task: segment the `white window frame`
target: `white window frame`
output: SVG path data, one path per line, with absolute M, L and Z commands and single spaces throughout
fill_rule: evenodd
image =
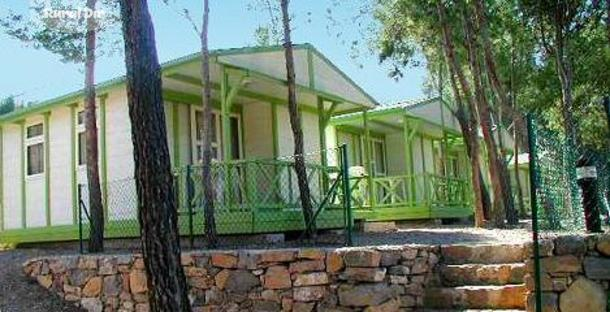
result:
M 85 154 L 85 158 L 83 163 L 82 164 L 79 162 L 80 158 L 80 149 L 81 149 L 79 137 L 81 133 L 85 134 L 85 123 L 86 113 L 84 109 L 83 109 L 76 111 L 75 117 L 74 124 L 75 122 L 76 143 L 77 145 L 75 150 L 77 167 L 80 169 L 84 168 L 86 165 L 86 151 Z M 83 113 L 82 123 L 79 123 L 79 114 Z M 85 147 L 85 151 L 86 149 L 86 145 Z M 85 139 L 86 141 L 86 136 Z
M 202 140 L 197 140 L 197 113 L 203 114 L 203 108 L 191 106 L 191 152 L 193 163 L 198 163 L 202 162 L 198 158 L 197 152 L 199 146 L 203 144 Z M 226 158 L 224 154 L 224 143 L 222 129 L 222 120 L 220 111 L 216 109 L 212 109 L 212 114 L 215 121 L 215 130 L 217 141 L 212 143 L 212 147 L 217 149 L 219 158 L 213 157 L 212 161 L 224 161 Z M 236 113 L 232 113 L 229 115 L 237 120 L 238 134 L 239 154 L 240 158 L 244 156 L 243 149 L 243 132 L 241 115 Z
M 47 144 L 45 141 L 45 127 L 44 120 L 38 120 L 29 123 L 25 125 L 24 138 L 23 136 L 24 144 L 24 151 L 25 157 L 24 161 L 25 165 L 23 169 L 27 178 L 32 179 L 42 177 L 45 173 L 46 168 L 45 167 L 45 153 L 46 151 L 45 144 Z M 29 161 L 28 148 L 31 146 L 37 145 L 42 143 L 42 171 L 37 173 L 31 174 L 29 172 Z M 28 138 L 28 128 L 33 127 L 39 125 L 43 128 L 41 134 L 33 137 Z

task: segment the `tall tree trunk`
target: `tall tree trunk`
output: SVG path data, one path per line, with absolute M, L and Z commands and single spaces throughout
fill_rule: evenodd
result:
M 507 94 L 504 89 L 498 75 L 496 67 L 495 60 L 491 44 L 487 19 L 487 9 L 483 0 L 476 0 L 474 5 L 475 9 L 475 14 L 479 31 L 482 37 L 484 57 L 489 80 L 493 91 L 500 104 L 498 108 L 498 115 L 502 117 L 502 112 L 507 111 L 512 111 L 511 114 L 514 114 L 509 103 Z M 518 223 L 518 216 L 514 206 L 513 194 L 507 165 L 504 159 L 503 153 L 501 153 L 502 157 L 499 161 L 498 168 L 502 185 L 502 199 L 506 213 L 506 218 L 509 224 L 514 225 Z M 498 130 L 498 141 L 500 145 L 501 151 L 503 151 L 502 124 L 500 120 Z
M 491 115 L 490 107 L 486 97 L 484 88 L 482 82 L 482 72 L 477 49 L 476 39 L 474 38 L 473 27 L 470 17 L 465 9 L 463 10 L 465 43 L 466 47 L 475 90 L 476 101 L 482 130 L 489 162 L 489 170 L 494 197 L 493 212 L 491 216 L 492 223 L 497 227 L 503 227 L 505 218 L 503 184 L 500 171 L 501 166 L 496 143 L 495 138 L 492 132 Z
M 190 311 L 186 280 L 180 259 L 180 246 L 177 222 L 177 209 L 173 186 L 173 179 L 171 171 L 162 94 L 161 72 L 155 45 L 154 31 L 146 0 L 120 0 L 123 33 L 125 45 L 126 80 L 134 153 L 136 187 L 138 198 L 138 216 L 144 261 L 148 278 L 150 311 Z
M 520 178 L 520 174 L 518 157 L 519 153 L 519 146 L 517 126 L 516 125 L 513 127 L 514 143 L 514 171 L 515 183 L 517 190 L 517 195 L 519 206 L 522 216 L 526 216 L 526 211 L 523 196 L 522 186 Z M 515 123 L 517 122 L 515 119 Z
M 212 137 L 214 129 L 211 126 L 212 115 L 211 98 L 210 71 L 209 60 L 208 35 L 209 13 L 209 0 L 204 0 L 203 24 L 200 36 L 202 60 L 201 67 L 201 72 L 203 83 L 202 89 L 203 109 L 203 127 L 202 166 L 202 177 L 204 193 L 204 215 L 205 229 L 207 245 L 211 248 L 217 247 L 217 234 L 215 218 L 214 197 L 214 185 L 212 179 L 211 167 L 212 163 Z M 224 143 L 229 145 L 229 142 Z
M 459 122 L 465 142 L 472 169 L 471 181 L 474 193 L 474 218 L 476 227 L 481 227 L 485 224 L 483 205 L 482 180 L 480 168 L 480 150 L 477 132 L 478 126 L 472 103 L 471 95 L 467 83 L 456 58 L 455 51 L 450 31 L 446 20 L 445 9 L 440 0 L 437 3 L 437 11 L 443 38 L 443 49 L 450 73 L 450 79 L 457 107 L 456 117 Z M 467 109 L 462 102 L 462 97 L 460 92 L 464 93 L 464 97 L 469 105 Z M 456 81 L 456 75 L 462 84 L 461 91 Z
M 564 30 L 563 10 L 560 6 L 555 13 L 555 32 L 554 36 L 555 44 L 555 55 L 556 68 L 561 87 L 562 97 L 562 114 L 565 133 L 564 152 L 565 150 L 564 158 L 565 166 L 567 169 L 567 177 L 569 192 L 565 192 L 565 202 L 570 212 L 575 207 L 579 205 L 577 201 L 578 195 L 578 190 L 576 184 L 576 173 L 575 164 L 577 157 L 577 137 L 573 114 L 572 84 L 573 80 L 571 62 Z
M 520 139 L 519 134 L 521 119 L 519 115 L 515 114 L 513 117 L 513 129 L 514 151 L 514 175 L 517 192 L 517 197 L 519 208 L 522 217 L 527 217 L 526 208 L 524 202 L 522 186 L 520 178 L 519 162 L 518 161 Z M 516 63 L 515 42 L 514 33 L 511 32 L 511 49 L 510 72 L 510 96 L 511 106 L 515 112 L 518 112 L 517 92 L 515 86 L 515 61 Z
M 311 225 L 310 229 L 306 230 L 305 236 L 309 238 L 313 237 L 315 230 L 313 222 L 313 209 L 310 197 L 310 191 L 307 176 L 304 154 L 303 132 L 301 125 L 301 117 L 297 105 L 295 75 L 293 49 L 291 39 L 290 19 L 288 7 L 289 5 L 289 0 L 281 0 L 281 6 L 284 37 L 284 46 L 286 67 L 288 95 L 288 105 L 290 120 L 294 141 L 294 147 L 295 163 L 294 167 L 297 177 L 301 204 L 306 225 Z
M 104 248 L 104 213 L 100 183 L 98 143 L 98 135 L 96 121 L 96 110 L 95 71 L 96 20 L 93 16 L 87 19 L 86 44 L 85 75 L 85 124 L 86 146 L 86 161 L 89 202 L 89 209 L 91 217 L 91 221 L 89 243 L 89 252 L 102 252 Z M 87 0 L 87 8 L 92 11 L 95 11 L 96 5 L 96 0 Z

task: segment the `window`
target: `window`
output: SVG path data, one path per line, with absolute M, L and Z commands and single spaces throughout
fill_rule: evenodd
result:
M 225 142 L 222 142 L 222 131 L 220 114 L 214 110 L 212 113 L 212 118 L 210 121 L 212 129 L 211 146 L 213 160 L 220 160 L 226 158 L 222 154 L 222 146 Z M 239 159 L 241 156 L 241 127 L 240 120 L 238 115 L 232 115 L 230 118 L 230 122 L 231 136 L 229 144 L 231 144 L 232 159 Z M 193 144 L 196 162 L 200 163 L 203 157 L 202 153 L 203 143 L 203 111 L 199 109 L 195 109 L 195 130 Z
M 373 139 L 372 140 L 373 157 L 375 172 L 376 175 L 386 175 L 386 169 L 385 146 L 383 140 Z
M 197 110 L 195 113 L 196 134 L 195 136 L 196 156 L 197 162 L 200 163 L 203 158 L 203 139 L 204 133 L 203 124 L 203 111 Z M 217 113 L 213 113 L 210 121 L 212 130 L 211 143 L 212 160 L 219 160 L 220 150 L 219 152 L 220 145 L 218 139 L 220 136 L 217 125 L 219 124 L 219 117 Z
M 78 141 L 77 142 L 77 157 L 78 165 L 81 166 L 86 164 L 86 143 L 85 124 L 84 126 L 85 118 L 85 112 L 80 110 L 77 114 L 76 126 L 77 136 Z
M 363 154 L 361 146 L 362 137 L 360 135 L 353 133 L 337 130 L 337 145 L 340 146 L 343 144 L 347 144 L 348 152 L 348 164 L 351 166 L 363 166 L 362 158 L 362 154 Z
M 26 142 L 27 164 L 27 174 L 28 176 L 40 174 L 44 172 L 44 131 L 43 124 L 39 123 L 31 126 L 28 126 L 26 130 L 26 137 L 25 144 Z

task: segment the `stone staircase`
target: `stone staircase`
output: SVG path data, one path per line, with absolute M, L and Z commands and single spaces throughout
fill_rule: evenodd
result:
M 424 298 L 424 305 L 428 311 L 524 311 L 526 306 L 526 288 L 524 283 L 526 250 L 522 244 L 516 245 L 454 245 L 441 247 L 441 262 L 435 283 L 427 288 Z

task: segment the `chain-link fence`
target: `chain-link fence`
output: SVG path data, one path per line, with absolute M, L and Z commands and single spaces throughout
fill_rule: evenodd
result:
M 534 192 L 538 230 L 543 233 L 599 231 L 600 227 L 608 224 L 608 195 L 610 170 L 608 153 L 608 148 L 594 149 L 575 142 L 570 142 L 562 132 L 548 128 L 543 118 L 530 116 L 529 120 L 530 164 L 532 188 Z M 595 219 L 593 225 L 588 224 L 585 215 L 590 219 Z
M 536 311 L 542 311 L 544 291 L 549 287 L 543 284 L 550 280 L 541 263 L 546 255 L 540 251 L 542 240 L 551 238 L 559 234 L 580 234 L 588 232 L 602 232 L 609 229 L 610 221 L 609 215 L 610 187 L 610 139 L 602 143 L 598 149 L 581 143 L 579 139 L 569 140 L 563 131 L 552 129 L 542 116 L 529 115 L 528 120 L 529 165 L 531 189 L 532 226 L 534 245 L 534 272 Z
M 224 247 L 255 243 L 284 243 L 294 237 L 299 244 L 326 245 L 345 245 L 351 243 L 351 205 L 344 195 L 348 191 L 343 182 L 348 176 L 347 164 L 341 154 L 345 146 L 316 152 L 301 156 L 292 156 L 273 159 L 241 160 L 213 163 L 211 169 L 211 181 L 216 229 L 220 237 L 220 246 Z M 202 244 L 205 231 L 204 198 L 204 184 L 201 165 L 186 165 L 174 171 L 174 189 L 177 206 L 179 233 L 186 241 L 186 246 L 195 247 Z M 107 204 L 105 208 L 105 238 L 137 238 L 139 234 L 139 225 L 137 217 L 138 205 L 135 179 L 131 178 L 107 183 Z M 296 157 L 302 157 L 305 163 L 312 207 L 313 222 L 306 225 L 295 167 Z M 86 185 L 79 185 L 79 206 L 81 241 L 87 238 L 89 233 L 88 194 Z M 315 239 L 305 239 L 303 234 L 307 228 L 316 230 Z M 326 159 L 337 160 L 330 164 L 326 164 Z

